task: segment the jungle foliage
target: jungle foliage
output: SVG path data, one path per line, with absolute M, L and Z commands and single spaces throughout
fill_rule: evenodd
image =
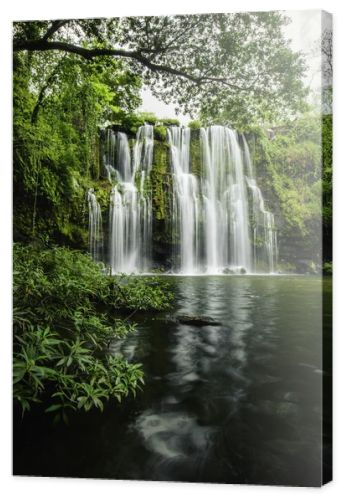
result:
M 324 251 L 323 260 L 331 260 L 331 251 L 332 211 L 332 115 L 323 115 L 312 110 L 298 116 L 297 119 L 284 121 L 276 127 L 266 130 L 260 127 L 255 127 L 247 135 L 256 168 L 257 177 L 270 209 L 275 213 L 281 250 L 281 256 L 284 262 L 293 263 L 299 259 L 312 259 L 318 266 L 321 259 L 322 233 L 322 224 L 325 232 L 324 238 L 327 245 Z
M 321 131 L 320 116 L 313 114 L 308 114 L 299 118 L 282 130 L 276 131 L 273 140 L 267 141 L 264 145 L 268 160 L 268 170 L 271 174 L 269 181 L 278 197 L 281 209 L 288 231 L 294 228 L 303 236 L 307 236 L 309 223 L 311 219 L 319 221 L 321 212 L 321 152 L 320 143 Z
M 135 109 L 140 103 L 139 94 L 140 82 L 137 76 L 122 68 L 122 62 L 111 59 L 86 63 L 73 55 L 51 54 L 21 54 L 15 55 L 14 63 L 14 232 L 15 239 L 24 241 L 37 238 L 46 241 L 66 243 L 76 247 L 82 247 L 86 244 L 85 219 L 86 205 L 85 192 L 100 176 L 99 127 L 110 121 L 119 120 Z
M 102 410 L 106 401 L 113 399 L 120 401 L 130 394 L 135 394 L 144 382 L 141 365 L 128 362 L 122 355 L 110 355 L 109 343 L 134 331 L 137 326 L 129 321 L 129 311 L 159 311 L 169 307 L 172 296 L 166 285 L 153 278 L 137 279 L 133 277 L 111 277 L 102 273 L 100 267 L 85 254 L 59 247 L 44 249 L 26 245 L 14 244 L 14 357 L 13 368 L 15 400 L 19 402 L 23 411 L 29 410 L 33 403 L 42 404 L 46 412 L 56 412 L 65 418 L 67 410 L 89 410 L 95 407 Z
M 146 84 L 154 95 L 166 102 L 176 102 L 180 110 L 200 116 L 189 125 L 193 129 L 216 122 L 234 126 L 242 130 L 291 116 L 304 109 L 305 88 L 301 82 L 305 67 L 302 55 L 292 52 L 281 30 L 288 20 L 281 12 L 149 17 L 84 20 L 14 22 L 14 227 L 16 240 L 24 241 L 39 239 L 46 243 L 58 242 L 77 248 L 85 248 L 87 241 L 86 225 L 87 217 L 86 190 L 90 187 L 97 188 L 101 205 L 109 198 L 109 184 L 100 182 L 102 160 L 99 141 L 99 129 L 112 124 L 133 136 L 144 121 L 155 125 L 155 139 L 163 142 L 166 138 L 166 127 L 178 122 L 174 119 L 157 119 L 153 114 L 136 112 L 140 102 L 140 89 Z M 159 189 L 155 199 L 161 202 L 163 197 Z M 162 202 L 155 212 L 163 216 Z
M 280 116 L 291 114 L 303 109 L 306 92 L 301 79 L 306 67 L 301 55 L 292 51 L 282 32 L 282 26 L 289 21 L 282 12 L 256 12 L 250 13 L 189 15 L 185 16 L 136 17 L 105 19 L 47 21 L 20 23 L 14 24 L 14 52 L 22 52 L 48 54 L 73 54 L 88 62 L 113 58 L 118 61 L 125 61 L 126 67 L 149 87 L 153 94 L 165 102 L 175 102 L 180 110 L 189 113 L 200 113 L 208 120 L 215 120 L 238 127 L 247 122 L 257 123 L 274 120 Z

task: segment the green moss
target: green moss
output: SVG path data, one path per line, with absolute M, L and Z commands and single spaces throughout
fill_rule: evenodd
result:
M 158 120 L 156 116 L 152 113 L 141 112 L 137 113 L 131 113 L 121 116 L 119 120 L 114 124 L 116 128 L 121 130 L 131 136 L 136 136 L 138 128 L 146 123 L 151 125 L 155 125 Z
M 168 198 L 168 193 L 170 180 L 169 167 L 169 148 L 167 144 L 159 141 L 155 141 L 153 156 L 153 164 L 151 173 L 152 195 L 152 200 L 153 212 L 155 219 L 159 221 L 167 219 L 169 215 Z
M 163 141 L 163 143 L 166 139 L 167 130 L 165 126 L 163 125 L 159 125 L 154 127 L 154 138 L 159 141 Z
M 203 127 L 200 120 L 193 120 L 188 123 L 188 127 L 192 130 L 197 130 Z
M 190 151 L 190 157 L 191 169 L 192 173 L 198 177 L 200 177 L 202 172 L 202 162 L 201 153 L 200 138 L 200 134 L 199 130 L 194 130 L 191 132 Z
M 319 139 L 319 116 L 307 115 L 296 121 L 274 128 L 270 131 L 255 127 L 245 134 L 250 151 L 258 184 L 262 192 L 267 209 L 273 212 L 278 230 L 278 239 L 280 247 L 280 257 L 284 263 L 294 264 L 299 257 L 307 260 L 312 259 L 320 263 L 321 233 L 321 149 Z
M 138 116 L 143 122 L 143 124 L 146 123 L 151 125 L 155 125 L 158 120 L 158 119 L 155 114 L 148 112 L 140 112 L 139 111 Z
M 331 276 L 333 273 L 333 267 L 332 262 L 325 262 L 323 265 L 323 274 L 326 275 Z
M 180 125 L 180 121 L 177 119 L 168 118 L 164 118 L 159 121 L 165 126 L 178 126 Z
M 108 211 L 109 205 L 110 195 L 112 187 L 108 180 L 100 180 L 92 184 L 94 185 L 89 187 L 94 187 L 95 193 L 98 201 L 100 205 L 101 211 L 103 213 L 107 211 Z
M 60 225 L 59 229 L 62 236 L 64 236 L 71 246 L 78 248 L 87 248 L 88 242 L 88 228 L 80 225 L 73 224 L 69 222 Z
M 96 137 L 91 146 L 91 155 L 90 159 L 91 163 L 91 175 L 93 179 L 97 179 L 100 177 L 102 166 L 102 164 L 100 156 L 100 146 L 99 139 L 100 138 Z

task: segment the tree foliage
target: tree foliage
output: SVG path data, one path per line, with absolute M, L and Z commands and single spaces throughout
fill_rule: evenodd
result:
M 322 205 L 322 190 L 323 197 L 330 201 L 331 209 L 331 194 L 327 188 L 326 183 L 331 175 L 331 164 L 324 160 L 324 142 L 327 141 L 325 148 L 329 150 L 329 139 L 325 130 L 325 119 L 319 113 L 313 111 L 300 115 L 296 120 L 286 122 L 266 132 L 263 128 L 257 128 L 248 136 L 256 168 L 257 178 L 268 206 L 274 212 L 278 233 L 280 259 L 285 269 L 287 264 L 295 267 L 300 260 L 312 261 L 319 265 L 322 257 L 322 226 L 329 203 Z M 322 132 L 323 134 L 323 162 L 322 159 Z
M 293 122 L 278 128 L 272 141 L 267 139 L 263 140 L 263 146 L 266 152 L 267 167 L 266 171 L 269 176 L 268 181 L 269 185 L 280 201 L 280 212 L 285 221 L 285 228 L 287 232 L 294 231 L 303 237 L 307 236 L 312 230 L 311 223 L 316 222 L 318 228 L 321 222 L 321 188 L 322 168 L 320 143 L 321 131 L 320 116 L 313 113 L 307 113 Z
M 86 211 L 85 194 L 88 187 L 100 177 L 100 164 L 99 128 L 110 122 L 122 119 L 134 110 L 140 103 L 139 95 L 140 79 L 124 68 L 122 62 L 114 59 L 86 62 L 71 54 L 21 54 L 15 54 L 14 69 L 14 197 L 15 238 L 27 239 L 37 237 L 61 240 L 76 246 L 82 246 L 86 238 L 80 216 Z
M 323 172 L 323 219 L 324 225 L 328 230 L 332 230 L 332 167 L 333 153 L 332 149 L 333 145 L 332 128 L 332 115 L 324 115 L 322 123 L 322 150 Z
M 154 95 L 167 102 L 176 102 L 181 110 L 188 113 L 201 113 L 208 119 L 232 117 L 232 122 L 236 125 L 249 120 L 268 120 L 284 112 L 293 114 L 302 107 L 305 91 L 301 78 L 305 69 L 301 55 L 292 51 L 281 30 L 288 21 L 282 13 L 274 12 L 259 13 L 211 14 L 180 16 L 140 17 L 88 20 L 68 20 L 48 22 L 15 23 L 14 50 L 21 51 L 73 53 L 87 60 L 98 60 L 112 57 L 126 62 L 127 67 L 149 87 Z

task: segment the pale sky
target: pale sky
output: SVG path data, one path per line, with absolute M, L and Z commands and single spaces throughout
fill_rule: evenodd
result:
M 284 36 L 291 40 L 291 46 L 294 51 L 300 51 L 306 56 L 306 61 L 308 64 L 308 69 L 305 81 L 306 85 L 309 85 L 314 92 L 319 91 L 320 81 L 320 55 L 316 52 L 314 56 L 315 42 L 319 39 L 321 31 L 321 10 L 306 10 L 304 11 L 284 11 L 287 16 L 291 19 L 291 23 L 283 28 Z M 157 116 L 161 118 L 176 117 L 175 112 L 176 104 L 167 105 L 155 98 L 149 90 L 142 90 L 141 95 L 143 102 L 140 108 L 141 111 L 153 112 Z M 177 117 L 184 126 L 192 119 L 188 116 L 179 114 Z

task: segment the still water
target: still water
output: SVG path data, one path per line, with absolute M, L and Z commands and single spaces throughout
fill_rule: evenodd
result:
M 295 485 L 312 486 L 321 484 L 322 440 L 322 379 L 330 377 L 328 366 L 322 364 L 322 279 L 317 277 L 293 276 L 197 276 L 164 278 L 172 281 L 176 291 L 176 301 L 173 313 L 137 318 L 141 325 L 137 332 L 111 346 L 114 352 L 121 352 L 131 361 L 143 363 L 147 383 L 141 393 L 121 406 L 109 405 L 103 413 L 73 415 L 68 426 L 53 426 L 50 417 L 35 412 L 22 420 L 15 418 L 14 431 L 14 474 L 210 482 Z M 213 317 L 220 325 L 195 326 L 181 324 L 172 320 L 174 314 L 205 315 Z M 325 280 L 324 293 L 328 301 L 325 310 L 325 354 L 330 350 L 330 310 L 331 280 Z

